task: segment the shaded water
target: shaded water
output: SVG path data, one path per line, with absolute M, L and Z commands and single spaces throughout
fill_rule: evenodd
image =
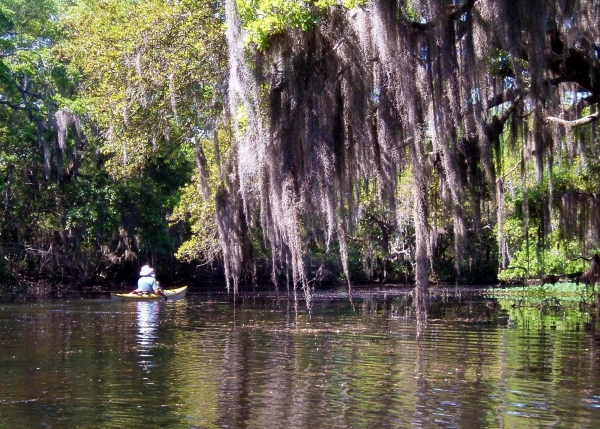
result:
M 197 428 L 397 428 L 426 427 L 458 428 L 599 427 L 600 412 L 600 328 L 594 308 L 566 309 L 511 308 L 510 303 L 480 298 L 480 294 L 440 297 L 432 303 L 431 320 L 421 343 L 415 342 L 415 326 L 409 300 L 400 292 L 368 292 L 351 302 L 336 294 L 315 294 L 312 316 L 283 297 L 248 296 L 233 304 L 225 296 L 192 295 L 178 302 L 114 303 L 106 299 L 0 304 L 0 428 L 52 427 L 109 428 L 144 428 L 148 427 Z

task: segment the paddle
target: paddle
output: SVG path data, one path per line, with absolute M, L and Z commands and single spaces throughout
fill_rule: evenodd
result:
M 164 297 L 166 301 L 167 299 L 168 301 L 168 296 L 165 294 L 163 290 L 159 288 L 159 289 L 155 292 L 159 295 Z
M 160 287 L 160 283 L 156 280 L 155 281 L 157 286 L 157 290 L 155 290 L 155 292 L 156 294 L 164 297 L 166 302 L 167 298 L 168 299 L 167 295 L 162 291 L 164 290 Z

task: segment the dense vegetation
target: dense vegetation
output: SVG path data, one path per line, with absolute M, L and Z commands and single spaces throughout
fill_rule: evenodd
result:
M 80 286 L 128 280 L 140 264 L 150 262 L 169 278 L 226 281 L 236 292 L 240 284 L 270 282 L 309 293 L 313 285 L 340 282 L 403 282 L 416 284 L 417 298 L 425 296 L 429 282 L 489 283 L 566 276 L 577 278 L 589 267 L 589 258 L 600 251 L 600 142 L 596 128 L 600 95 L 600 8 L 593 0 L 476 0 L 320 1 L 262 0 L 184 0 L 169 2 L 157 0 L 5 0 L 0 7 L 0 178 L 4 205 L 2 220 L 2 278 L 8 285 L 31 284 L 40 278 Z
M 171 218 L 187 194 L 192 193 L 197 161 L 207 169 L 202 146 L 209 135 L 212 155 L 212 136 L 225 92 L 221 76 L 226 68 L 222 48 L 222 25 L 215 5 L 208 2 L 180 2 L 166 5 L 162 2 L 82 2 L 74 4 L 42 0 L 4 1 L 0 13 L 2 28 L 0 163 L 4 204 L 2 227 L 2 252 L 9 264 L 3 269 L 17 275 L 24 285 L 41 279 L 82 286 L 125 280 L 142 263 L 158 264 L 165 279 L 174 274 L 173 256 L 189 233 L 188 217 Z

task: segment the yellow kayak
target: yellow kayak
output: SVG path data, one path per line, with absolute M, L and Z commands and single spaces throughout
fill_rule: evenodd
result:
M 111 293 L 111 297 L 113 300 L 132 301 L 145 301 L 160 300 L 164 300 L 164 297 L 159 295 L 153 294 L 144 294 L 122 293 Z M 184 297 L 187 291 L 187 285 L 179 288 L 163 290 L 163 291 L 168 298 L 168 300 L 174 300 L 179 299 Z

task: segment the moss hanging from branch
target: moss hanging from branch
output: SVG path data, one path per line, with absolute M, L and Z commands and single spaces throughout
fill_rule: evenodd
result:
M 503 268 L 510 260 L 508 241 L 503 236 L 506 188 L 517 183 L 504 169 L 502 151 L 509 151 L 522 165 L 522 187 L 529 186 L 526 172 L 533 159 L 539 184 L 549 176 L 550 189 L 544 198 L 540 240 L 550 232 L 554 188 L 553 167 L 561 153 L 555 149 L 559 136 L 547 130 L 550 122 L 579 127 L 596 121 L 596 113 L 564 123 L 558 120 L 562 107 L 557 94 L 561 83 L 574 80 L 593 105 L 600 99 L 597 58 L 593 44 L 598 38 L 598 12 L 591 1 L 580 2 L 577 14 L 558 1 L 473 1 L 449 5 L 446 1 L 373 2 L 362 8 L 298 6 L 306 9 L 290 9 L 290 17 L 312 15 L 311 26 L 284 25 L 268 37 L 268 43 L 244 45 L 268 18 L 268 14 L 254 21 L 247 12 L 241 23 L 233 0 L 227 2 L 228 40 L 230 56 L 230 112 L 235 121 L 238 156 L 237 172 L 246 222 L 253 225 L 257 218 L 273 253 L 273 266 L 285 266 L 292 271 L 292 282 L 306 289 L 307 275 L 303 261 L 305 236 L 317 237 L 326 248 L 336 238 L 345 274 L 349 277 L 346 237 L 353 235 L 361 217 L 361 187 L 375 185 L 380 206 L 392 212 L 401 205 L 397 199 L 398 178 L 406 174 L 413 175 L 412 213 L 415 245 L 410 257 L 415 265 L 415 297 L 422 325 L 426 322 L 428 280 L 437 231 L 431 226 L 433 220 L 452 223 L 454 268 L 459 275 L 467 256 L 466 239 L 468 230 L 480 231 L 483 212 L 489 224 L 499 221 L 498 241 Z M 506 122 L 510 122 L 513 138 L 502 139 Z M 429 189 L 439 185 L 441 201 Z M 578 49 L 576 41 L 583 37 L 589 43 Z M 481 209 L 491 199 L 491 213 Z M 441 203 L 440 210 L 430 211 L 431 206 Z M 527 225 L 527 202 L 523 210 Z

